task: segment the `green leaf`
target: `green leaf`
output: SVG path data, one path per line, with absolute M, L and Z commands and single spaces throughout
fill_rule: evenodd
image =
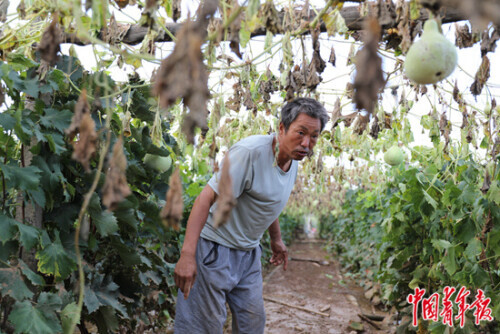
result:
M 434 247 L 440 251 L 448 249 L 453 246 L 452 245 L 449 241 L 441 239 L 439 240 L 434 239 L 431 242 Z
M 412 21 L 417 20 L 420 16 L 420 6 L 418 1 L 416 0 L 411 0 L 410 3 L 410 17 Z
M 103 211 L 97 214 L 92 215 L 97 231 L 103 238 L 117 231 L 118 231 L 118 227 L 117 220 L 113 213 L 108 211 Z
M 23 273 L 33 285 L 44 286 L 45 282 L 42 276 L 37 274 L 30 269 L 20 258 L 19 261 L 22 273 Z
M 62 329 L 54 312 L 45 312 L 45 310 L 33 307 L 29 301 L 24 301 L 22 302 L 18 302 L 14 305 L 14 309 L 9 316 L 9 321 L 15 326 L 15 333 L 45 334 L 51 334 L 61 332 Z
M 487 194 L 489 200 L 492 201 L 498 205 L 500 205 L 500 181 L 496 180 L 491 183 L 489 190 Z
M 29 189 L 34 190 L 38 187 L 40 180 L 40 176 L 41 170 L 33 166 L 21 167 L 16 164 L 12 162 L 7 165 L 0 162 L 0 168 L 4 174 L 4 176 L 7 182 L 6 183 L 8 188 L 14 188 L 23 190 L 27 190 Z
M 481 253 L 482 249 L 482 245 L 481 241 L 476 238 L 473 238 L 469 243 L 466 248 L 464 252 L 464 255 L 470 260 L 474 262 L 476 262 L 476 257 Z
M 260 0 L 249 0 L 249 3 L 246 11 L 248 20 L 252 18 L 258 12 L 260 5 Z
M 16 125 L 17 121 L 14 117 L 6 112 L 2 112 L 1 114 L 0 112 L 0 125 L 4 130 L 8 131 L 14 129 L 15 125 Z
M 94 312 L 102 306 L 110 306 L 115 309 L 119 311 L 124 315 L 127 313 L 123 305 L 118 301 L 119 295 L 119 286 L 115 283 L 111 281 L 110 283 L 103 282 L 104 278 L 100 276 L 93 281 L 91 285 L 86 285 L 85 290 L 84 299 L 84 303 L 89 313 L 89 314 Z
M 73 114 L 70 110 L 58 110 L 50 108 L 44 109 L 44 116 L 40 117 L 40 123 L 47 128 L 55 129 L 62 133 L 68 128 L 71 122 Z
M 73 302 L 69 304 L 62 310 L 61 314 L 61 318 L 63 333 L 66 334 L 71 334 L 73 333 L 69 333 L 72 320 L 76 318 L 77 320 L 77 324 L 81 323 L 80 322 L 80 313 L 77 304 Z
M 46 274 L 53 275 L 58 281 L 63 280 L 69 276 L 76 268 L 76 262 L 68 254 L 62 245 L 60 239 L 58 235 L 56 235 L 56 240 L 52 243 L 40 251 L 36 253 L 36 259 L 39 259 L 38 266 L 38 270 L 42 273 Z
M 34 202 L 38 205 L 43 208 L 45 207 L 46 201 L 45 193 L 43 189 L 44 188 L 39 188 L 35 190 L 27 190 L 27 193 L 30 199 L 34 200 Z
M 49 144 L 50 150 L 56 154 L 61 154 L 61 153 L 66 151 L 66 149 L 64 139 L 62 135 L 57 133 L 50 133 L 48 134 L 44 134 L 44 138 L 46 139 Z
M 0 213 L 0 240 L 4 245 L 6 241 L 7 241 L 14 237 L 16 233 L 16 227 L 17 221 L 5 215 L 1 212 Z
M 457 268 L 456 260 L 455 255 L 455 249 L 456 248 L 453 247 L 449 248 L 446 254 L 443 258 L 442 261 L 444 266 L 446 270 L 450 276 L 454 274 L 456 272 Z
M 38 239 L 40 232 L 38 229 L 32 226 L 15 221 L 18 228 L 20 235 L 20 240 L 22 244 L 25 248 L 25 250 L 29 250 L 33 248 L 38 242 Z
M 27 298 L 31 298 L 34 295 L 25 284 L 23 279 L 19 272 L 17 267 L 10 268 L 0 268 L 0 291 L 2 296 L 9 295 L 16 300 L 21 301 Z
M 62 305 L 62 300 L 60 296 L 59 296 L 55 293 L 45 292 L 41 292 L 39 296 L 37 301 L 38 305 L 36 306 L 46 311 L 50 311 L 48 312 L 55 311 L 60 310 L 60 309 Z
M 425 198 L 430 205 L 435 209 L 436 209 L 438 205 L 437 201 L 432 198 L 424 189 L 423 192 Z
M 336 33 L 342 34 L 347 32 L 348 30 L 345 20 L 342 16 L 337 8 L 332 11 L 323 15 L 322 18 L 325 23 L 328 35 L 329 36 L 335 36 Z

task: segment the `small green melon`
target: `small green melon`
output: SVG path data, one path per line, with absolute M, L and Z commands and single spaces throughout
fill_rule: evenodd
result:
M 450 41 L 446 39 L 440 31 L 438 24 L 434 19 L 430 19 L 425 22 L 422 37 L 411 46 L 406 56 L 404 67 L 405 73 L 408 78 L 418 84 L 433 84 L 438 82 L 449 76 L 454 70 L 457 64 L 457 54 L 456 47 Z
M 396 166 L 402 163 L 404 159 L 404 154 L 401 149 L 397 146 L 393 146 L 389 149 L 388 149 L 384 155 L 384 161 L 390 165 L 392 166 Z
M 172 159 L 168 156 L 164 157 L 165 156 L 160 156 L 147 153 L 144 158 L 144 163 L 149 167 L 156 170 L 157 171 L 162 173 L 166 171 L 171 167 L 172 163 Z

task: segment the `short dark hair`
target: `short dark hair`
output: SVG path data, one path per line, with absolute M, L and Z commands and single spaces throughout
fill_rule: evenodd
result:
M 323 105 L 314 99 L 310 98 L 300 97 L 289 102 L 282 108 L 281 113 L 281 119 L 280 121 L 284 126 L 287 132 L 291 124 L 297 118 L 300 113 L 304 113 L 311 117 L 315 118 L 320 120 L 321 126 L 321 131 L 324 129 L 325 125 L 329 119 L 327 112 Z

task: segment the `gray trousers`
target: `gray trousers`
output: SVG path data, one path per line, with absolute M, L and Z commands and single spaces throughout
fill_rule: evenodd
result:
M 247 251 L 228 248 L 213 242 L 200 238 L 197 247 L 196 255 L 197 267 L 197 274 L 194 285 L 190 292 L 189 297 L 185 300 L 182 291 L 178 290 L 174 334 L 218 334 L 223 332 L 223 327 L 227 316 L 225 303 L 228 302 L 232 315 L 232 326 L 233 334 L 240 333 L 259 334 L 264 332 L 265 322 L 265 313 L 262 294 L 261 251 L 260 247 Z

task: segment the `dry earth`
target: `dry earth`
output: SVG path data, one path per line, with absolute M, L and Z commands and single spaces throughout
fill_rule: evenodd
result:
M 278 334 L 283 333 L 353 333 L 352 322 L 363 325 L 364 333 L 390 333 L 394 331 L 388 325 L 390 316 L 386 313 L 376 310 L 364 296 L 364 290 L 360 287 L 342 277 L 338 263 L 330 258 L 326 251 L 322 249 L 322 243 L 311 241 L 302 241 L 294 244 L 289 248 L 290 257 L 302 259 L 326 260 L 330 263 L 321 265 L 314 262 L 293 260 L 289 262 L 288 271 L 283 271 L 282 267 L 273 269 L 265 278 L 264 285 L 264 295 L 267 318 L 266 325 L 266 333 Z M 380 329 L 376 328 L 357 315 L 362 313 L 371 315 L 375 314 L 385 316 L 384 322 L 374 322 Z M 326 315 L 321 315 L 298 309 L 292 306 L 297 306 L 324 313 Z M 270 300 L 270 299 L 278 301 L 289 305 L 284 305 Z

